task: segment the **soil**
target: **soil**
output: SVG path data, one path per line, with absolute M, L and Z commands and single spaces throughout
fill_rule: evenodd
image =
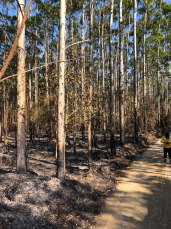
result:
M 97 216 L 96 221 L 96 225 L 90 228 L 93 229 L 162 229 L 171 229 L 171 220 L 170 216 L 171 208 L 171 197 L 170 193 L 171 187 L 171 164 L 168 156 L 166 163 L 164 162 L 163 153 L 163 147 L 159 138 L 158 141 L 150 146 L 138 161 L 133 162 L 130 168 L 126 172 L 125 176 L 120 178 L 117 186 L 115 191 L 108 197 L 106 201 L 106 205 L 104 210 L 101 214 Z
M 35 147 L 31 148 L 27 147 L 27 174 L 16 174 L 16 148 L 14 142 L 14 138 L 12 135 L 8 137 L 8 148 L 5 148 L 1 142 L 0 164 L 0 229 L 20 228 L 24 229 L 39 228 L 57 228 L 62 229 L 69 228 L 88 229 L 96 223 L 96 216 L 102 212 L 105 206 L 106 199 L 115 189 L 119 179 L 125 175 L 125 171 L 132 162 L 139 159 L 150 144 L 156 140 L 154 132 L 148 135 L 141 134 L 138 144 L 133 142 L 131 138 L 127 137 L 127 142 L 123 147 L 119 146 L 119 137 L 116 138 L 116 156 L 109 158 L 110 150 L 107 153 L 106 146 L 110 144 L 108 139 L 105 143 L 101 134 L 97 135 L 97 146 L 93 148 L 93 160 L 91 169 L 89 169 L 87 158 L 87 139 L 82 140 L 80 131 L 77 134 L 76 152 L 74 156 L 73 142 L 74 136 L 70 135 L 66 144 L 66 179 L 62 181 L 56 177 L 55 143 L 50 144 L 46 136 L 35 139 Z

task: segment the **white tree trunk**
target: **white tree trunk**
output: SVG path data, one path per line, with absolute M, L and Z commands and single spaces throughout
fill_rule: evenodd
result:
M 119 41 L 120 45 L 120 58 L 119 75 L 119 79 L 120 97 L 120 103 L 119 107 L 120 115 L 119 113 L 120 119 L 120 143 L 123 144 L 124 144 L 125 140 L 125 129 L 124 112 L 124 77 L 123 60 L 123 46 L 124 48 L 123 39 L 123 27 L 122 10 L 122 0 L 120 0 L 119 5 L 119 31 L 120 37 Z
M 45 52 L 45 73 L 46 89 L 46 96 L 48 104 L 49 106 L 49 87 L 48 83 L 49 85 L 48 80 L 48 47 L 47 43 L 48 39 L 48 30 L 47 32 L 48 28 L 47 30 L 48 25 L 46 24 L 48 24 L 47 21 L 46 12 L 45 15 L 45 38 L 44 42 Z M 44 3 L 46 4 L 45 0 Z M 46 5 L 45 8 L 46 10 Z
M 19 74 L 17 77 L 17 172 L 20 173 L 25 173 L 26 171 L 26 157 L 25 142 L 25 138 L 26 116 L 25 101 L 26 91 L 25 78 L 25 74 L 20 74 L 25 71 L 25 25 L 24 27 L 18 42 L 18 59 L 17 74 Z M 23 17 L 25 10 L 25 0 L 18 0 L 20 7 L 18 7 L 18 31 L 20 27 L 23 19 Z M 21 8 L 22 12 L 20 10 Z
M 160 42 L 158 45 L 158 58 L 157 63 L 158 67 L 157 74 L 157 97 L 158 109 L 158 113 L 157 111 L 158 115 L 158 126 L 159 128 L 161 124 L 160 109 L 160 82 L 158 81 L 160 81 L 159 77 L 160 79 L 159 68 L 159 56 Z M 160 0 L 160 8 L 159 10 L 161 14 L 161 1 L 163 0 Z M 160 25 L 161 27 L 160 23 L 161 23 L 159 20 L 159 33 L 160 31 Z
M 102 104 L 103 114 L 103 126 L 104 136 L 104 140 L 106 140 L 106 120 L 105 105 L 105 65 L 104 50 L 104 37 L 103 39 L 104 31 L 104 11 L 103 9 L 102 22 L 102 42 L 101 40 L 102 44 L 102 88 L 103 100 Z
M 85 105 L 84 100 L 84 93 L 85 89 L 84 86 L 85 82 L 84 84 L 85 72 L 85 44 L 84 41 L 81 47 L 82 61 L 82 107 L 84 108 Z M 85 3 L 83 3 L 82 19 L 82 40 L 85 41 Z M 82 116 L 82 139 L 84 139 L 84 132 L 85 126 L 84 122 L 85 118 L 85 111 L 83 111 Z
M 37 21 L 38 7 L 38 3 L 36 6 L 36 25 L 35 38 L 36 36 L 35 45 L 35 101 L 36 107 L 38 104 L 38 81 L 37 66 L 37 34 L 38 36 L 37 31 Z
M 31 10 L 30 8 L 29 15 L 29 71 L 31 68 Z M 29 75 L 29 109 L 31 109 L 32 105 L 32 73 L 30 70 Z M 29 116 L 30 118 L 30 115 Z
M 57 175 L 59 179 L 64 179 L 65 177 L 65 124 L 64 120 L 65 120 L 64 114 L 65 108 L 65 65 L 66 61 L 65 56 L 65 49 L 66 43 L 65 45 L 66 39 L 66 1 L 64 0 L 60 0 L 60 29 L 59 48 L 59 61 L 60 59 L 59 68 L 59 81 L 58 100 L 58 146 L 57 165 Z
M 110 29 L 109 46 L 109 50 L 110 60 L 109 64 L 110 72 L 110 135 L 111 151 L 111 155 L 115 155 L 116 151 L 115 151 L 114 134 L 114 95 L 114 82 L 113 65 L 113 49 L 112 44 L 113 44 L 112 40 L 112 36 L 113 20 L 113 12 L 114 0 L 111 0 L 110 3 Z
M 137 107 L 137 93 L 138 95 L 137 90 L 137 53 L 136 36 L 136 23 L 137 7 L 137 0 L 134 0 L 134 138 L 137 143 L 138 139 L 138 124 Z
M 144 34 L 143 49 L 143 68 L 144 84 L 144 128 L 143 128 L 146 133 L 147 130 L 147 124 L 146 109 L 146 70 L 145 72 L 146 66 L 145 51 L 146 50 L 145 45 L 146 47 L 146 27 L 147 13 L 147 9 L 146 9 L 144 21 L 145 21 L 144 24 L 145 22 L 144 27 Z M 146 4 L 146 1 L 145 2 Z

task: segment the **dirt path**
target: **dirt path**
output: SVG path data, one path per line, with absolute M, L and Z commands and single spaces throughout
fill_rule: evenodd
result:
M 93 229 L 97 228 L 100 229 L 126 229 L 130 228 L 139 229 L 171 229 L 171 165 L 168 159 L 167 163 L 163 163 L 163 159 L 162 146 L 159 140 L 158 142 L 147 149 L 143 156 L 139 161 L 135 161 L 130 168 L 126 172 L 126 176 L 120 179 L 116 190 L 107 200 L 106 207 L 103 213 L 97 217 L 97 225 Z

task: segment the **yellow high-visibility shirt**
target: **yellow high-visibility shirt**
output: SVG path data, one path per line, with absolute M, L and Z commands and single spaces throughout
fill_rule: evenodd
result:
M 170 145 L 171 141 L 171 137 L 168 138 L 170 139 L 166 139 L 166 138 L 164 135 L 161 140 L 161 143 L 163 143 L 163 147 L 166 148 L 171 148 L 171 143 Z M 166 143 L 167 142 L 169 143 Z

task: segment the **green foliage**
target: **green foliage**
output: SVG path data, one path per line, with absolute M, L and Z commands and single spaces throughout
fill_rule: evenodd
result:
M 162 2 L 162 11 L 163 15 L 166 15 L 164 16 L 171 14 L 171 5 L 166 3 L 167 2 Z
M 35 95 L 35 81 L 34 70 L 32 73 L 32 95 L 33 105 L 31 112 L 34 123 L 38 123 L 38 127 L 49 134 L 52 121 L 53 131 L 55 133 L 57 121 L 56 112 L 56 103 L 58 91 L 58 66 L 55 65 L 56 56 L 58 55 L 57 45 L 59 41 L 59 30 L 58 26 L 59 20 L 59 1 L 54 0 L 52 1 L 35 0 L 32 8 L 31 25 L 31 34 L 29 30 L 30 20 L 26 20 L 25 52 L 26 50 L 26 70 L 30 64 L 34 69 L 35 61 L 35 54 L 37 51 L 37 66 L 45 65 L 45 50 L 44 46 L 45 38 L 45 29 L 47 29 L 48 59 L 49 62 L 54 61 L 54 64 L 48 66 L 49 90 L 51 92 L 50 105 L 45 95 L 45 66 L 38 70 L 39 84 L 39 110 L 34 103 Z M 169 79 L 170 85 L 171 41 L 171 36 L 170 32 L 171 28 L 171 8 L 170 4 L 162 2 L 160 13 L 159 8 L 159 1 L 155 2 L 150 0 L 145 3 L 145 1 L 138 1 L 137 34 L 137 44 L 139 71 L 138 74 L 139 79 L 143 71 L 143 57 L 144 33 L 146 38 L 145 50 L 147 78 L 152 77 L 149 72 L 153 72 L 153 82 L 155 90 L 157 86 L 157 71 L 160 70 L 160 72 L 164 69 Z M 68 60 L 66 66 L 66 106 L 68 120 L 68 124 L 72 129 L 81 125 L 82 121 L 87 127 L 88 123 L 89 101 L 89 87 L 90 83 L 89 68 L 89 57 L 90 47 L 89 42 L 85 42 L 85 52 L 84 95 L 82 95 L 82 72 L 83 68 L 82 53 L 82 44 L 76 45 L 66 50 L 66 59 Z M 95 123 L 103 122 L 103 118 L 101 102 L 103 97 L 102 82 L 102 71 L 101 38 L 97 39 L 102 30 L 102 21 L 104 21 L 104 34 L 109 34 L 110 1 L 94 1 L 93 38 L 93 71 L 95 91 L 93 92 L 92 111 L 92 117 Z M 127 132 L 133 132 L 133 125 L 134 119 L 132 113 L 133 84 L 132 83 L 134 63 L 133 52 L 133 19 L 132 15 L 133 1 L 123 0 L 124 46 L 124 75 L 128 69 L 128 93 L 125 100 L 129 103 L 127 110 Z M 82 34 L 81 30 L 82 24 L 82 13 L 83 3 L 85 3 L 85 11 L 86 39 L 89 39 L 89 25 L 90 21 L 89 14 L 89 2 L 82 0 L 71 0 L 67 0 L 67 19 L 66 44 L 71 44 L 71 15 L 73 19 L 73 28 L 74 42 L 78 42 L 82 40 Z M 115 87 L 118 82 L 116 78 L 119 60 L 117 48 L 118 44 L 118 33 L 119 1 L 114 1 L 113 24 L 112 32 L 116 34 L 113 38 L 113 54 L 115 82 Z M 10 40 L 13 42 L 17 35 L 17 15 L 4 15 L 4 11 L 1 9 L 0 18 L 2 27 L 5 28 Z M 108 64 L 109 56 L 109 38 L 104 36 L 105 64 L 105 91 L 106 105 L 110 106 L 109 96 L 110 86 L 109 68 Z M 147 105 L 148 127 L 153 128 L 157 120 L 156 111 L 156 104 L 151 102 L 150 98 L 148 98 Z M 7 57 L 11 48 L 9 41 L 5 42 L 5 35 L 1 30 L 0 37 L 1 50 L 0 57 L 0 69 L 3 65 L 3 53 L 5 48 Z M 7 76 L 17 73 L 17 51 L 14 56 L 5 74 Z M 9 103 L 14 103 L 14 94 L 16 97 L 16 78 L 8 81 L 10 86 L 9 95 Z M 116 104 L 118 107 L 118 88 L 115 88 Z M 38 15 L 36 16 L 35 9 L 37 3 L 38 5 Z M 119 127 L 119 120 L 117 116 L 115 125 Z M 146 25 L 145 22 L 145 14 L 146 10 L 148 11 Z M 78 20 L 80 20 L 80 31 L 78 34 Z M 7 2 L 4 0 L 0 2 L 5 6 Z M 127 48 L 128 43 L 128 60 L 126 60 Z M 128 25 L 130 26 L 129 35 L 129 41 L 128 38 Z M 35 34 L 36 28 L 38 32 L 37 38 Z M 31 47 L 29 47 L 29 39 L 31 39 Z M 28 96 L 28 81 L 27 83 L 27 98 Z M 85 118 L 83 121 L 83 114 L 85 111 Z M 71 57 L 76 60 L 69 61 Z M 142 108 L 143 104 L 140 104 L 140 111 Z M 9 0 L 12 5 L 14 0 Z M 99 26 L 99 14 L 100 16 L 100 29 Z M 97 79 L 97 71 L 98 73 L 99 83 Z M 107 117 L 108 123 L 109 126 L 109 117 Z M 98 47 L 100 52 L 98 57 Z M 141 80 L 139 84 L 144 84 Z M 100 64 L 100 70 L 97 69 Z M 10 109 L 16 109 L 16 106 Z M 45 24 L 45 16 L 47 24 Z M 171 89 L 169 85 L 169 93 Z M 144 100 L 142 95 L 141 100 Z

